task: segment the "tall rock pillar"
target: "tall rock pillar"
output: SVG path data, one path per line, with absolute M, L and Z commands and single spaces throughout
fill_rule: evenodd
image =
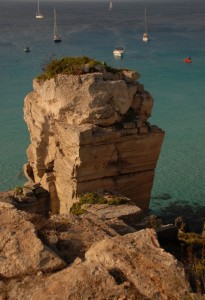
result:
M 26 176 L 34 183 L 39 183 L 50 192 L 52 201 L 52 211 L 61 213 L 68 212 L 70 207 L 76 200 L 79 194 L 90 191 L 116 191 L 128 197 L 140 207 L 145 210 L 149 207 L 150 196 L 154 178 L 154 173 L 165 133 L 156 126 L 150 125 L 147 120 L 151 115 L 153 104 L 153 100 L 151 96 L 138 81 L 140 75 L 131 71 L 122 70 L 117 74 L 98 67 L 95 72 L 89 74 L 89 70 L 80 75 L 69 75 L 59 74 L 54 78 L 45 81 L 35 79 L 33 83 L 34 90 L 26 96 L 24 107 L 24 117 L 30 133 L 31 143 L 27 150 L 28 162 L 25 168 Z

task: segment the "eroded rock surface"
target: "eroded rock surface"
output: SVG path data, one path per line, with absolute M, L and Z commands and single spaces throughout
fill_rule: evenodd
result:
M 50 193 L 38 185 L 27 184 L 22 188 L 18 187 L 13 190 L 8 191 L 4 192 L 0 192 L 0 202 L 6 203 L 14 205 L 17 209 L 25 211 L 32 214 L 39 214 L 44 216 L 48 216 L 50 212 Z
M 21 211 L 17 211 L 15 207 L 6 203 L 0 203 L 0 299 L 4 300 L 21 299 L 37 300 L 52 299 L 94 300 L 103 299 L 128 299 L 151 300 L 155 299 L 166 300 L 191 299 L 189 292 L 189 285 L 186 279 L 183 267 L 172 255 L 165 252 L 159 245 L 155 231 L 149 228 L 137 231 L 122 220 L 124 216 L 130 216 L 132 222 L 134 217 L 136 221 L 141 219 L 141 211 L 133 206 L 122 206 L 121 208 L 113 206 L 113 210 L 106 215 L 107 206 L 103 205 L 101 209 L 97 206 L 90 207 L 90 211 L 80 216 L 75 216 L 71 214 L 52 215 L 49 219 L 39 214 L 31 214 Z M 128 233 L 119 234 L 119 232 L 110 226 L 110 222 L 113 224 L 124 223 Z
M 7 295 L 9 299 L 66 299 L 86 299 L 127 299 L 152 300 L 154 299 L 167 300 L 191 299 L 189 292 L 189 287 L 185 277 L 184 270 L 174 258 L 160 248 L 153 229 L 148 229 L 126 235 L 107 238 L 92 245 L 85 255 L 85 260 L 77 258 L 73 264 L 69 267 L 52 275 L 31 277 L 24 278 L 21 282 L 10 282 L 7 287 Z
M 61 269 L 66 266 L 65 262 L 59 258 L 56 254 L 44 245 L 36 235 L 35 227 L 28 221 L 26 221 L 22 214 L 11 205 L 6 203 L 0 203 L 0 279 L 2 278 L 6 279 L 31 274 L 35 274 L 40 271 L 49 272 Z
M 159 155 L 164 135 L 164 132 L 155 126 L 151 126 L 147 121 L 152 112 L 153 100 L 151 96 L 137 80 L 140 74 L 126 70 L 120 74 L 112 74 L 102 69 L 102 72 L 79 75 L 59 75 L 55 78 L 44 81 L 34 80 L 33 85 L 34 91 L 26 96 L 24 107 L 24 116 L 30 132 L 31 143 L 27 150 L 28 162 L 24 168 L 27 178 L 34 183 L 39 183 L 51 193 L 52 211 L 63 213 L 67 212 L 80 193 L 89 191 L 110 190 L 116 191 L 128 197 L 143 209 L 147 209 L 149 205 L 150 195 L 154 177 L 154 172 Z

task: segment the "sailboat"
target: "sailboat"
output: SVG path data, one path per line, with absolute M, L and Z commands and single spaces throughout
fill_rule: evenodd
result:
M 112 0 L 110 0 L 109 5 L 109 9 L 107 10 L 111 11 L 112 9 Z
M 43 19 L 44 17 L 40 12 L 39 4 L 39 0 L 38 0 L 37 4 L 37 8 L 36 17 L 38 19 Z
M 54 7 L 54 37 L 53 38 L 54 42 L 57 42 L 55 43 L 60 42 L 61 42 L 61 36 L 58 34 L 56 22 L 56 11 Z
M 147 32 L 147 27 L 146 12 L 146 7 L 145 10 L 145 31 L 143 35 L 143 39 L 142 37 L 143 42 L 148 42 L 149 40 L 149 36 Z

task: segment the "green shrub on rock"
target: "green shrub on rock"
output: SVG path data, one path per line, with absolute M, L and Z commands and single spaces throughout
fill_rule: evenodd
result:
M 104 195 L 100 195 L 96 193 L 92 192 L 86 192 L 88 193 L 81 194 L 79 197 L 79 201 L 73 204 L 71 208 L 70 207 L 70 212 L 75 215 L 80 215 L 87 211 L 81 207 L 83 206 L 81 205 L 88 204 L 101 204 L 116 205 L 120 205 L 128 203 L 128 198 L 114 195 L 110 195 L 108 196 Z
M 87 211 L 83 209 L 82 209 L 81 205 L 83 205 L 79 202 L 75 202 L 77 203 L 74 203 L 70 209 L 70 211 L 73 215 L 77 215 L 77 216 L 82 214 Z
M 95 72 L 99 72 L 99 69 L 103 69 L 103 68 L 107 71 L 113 73 L 113 74 L 120 73 L 122 70 L 115 69 L 107 65 L 106 63 L 97 61 L 86 56 L 81 56 L 83 57 L 66 57 L 59 59 L 54 59 L 49 62 L 46 62 L 43 67 L 43 74 L 39 75 L 36 80 L 44 80 L 53 78 L 59 74 L 74 75 L 80 75 L 88 72 L 91 73 Z
M 18 186 L 17 185 L 14 189 L 14 194 L 17 195 L 23 195 L 23 188 Z

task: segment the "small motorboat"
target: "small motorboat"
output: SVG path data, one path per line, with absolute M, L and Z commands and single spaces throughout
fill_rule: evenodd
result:
M 192 61 L 191 56 L 188 57 L 183 60 L 184 63 L 192 63 Z
M 24 52 L 30 52 L 31 51 L 29 47 L 30 46 L 28 46 L 24 48 Z
M 124 52 L 124 51 L 123 47 L 119 47 L 115 48 L 115 50 L 113 52 L 114 56 L 121 57 L 123 56 Z

